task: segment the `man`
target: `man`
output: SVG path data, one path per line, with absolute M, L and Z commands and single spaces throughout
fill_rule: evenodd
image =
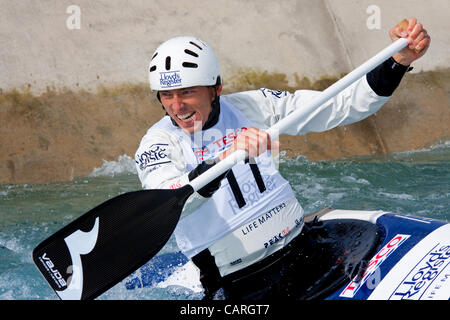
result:
M 192 195 L 186 203 L 175 233 L 177 243 L 181 251 L 199 267 L 206 298 L 211 298 L 218 287 L 223 287 L 228 298 L 260 298 L 279 294 L 276 283 L 286 281 L 278 268 L 272 266 L 277 257 L 298 254 L 307 243 L 302 232 L 304 225 L 304 212 L 289 184 L 276 169 L 269 151 L 280 146 L 263 131 L 319 93 L 314 91 L 300 90 L 292 93 L 263 89 L 222 96 L 221 72 L 214 51 L 200 40 L 192 37 L 177 37 L 167 41 L 157 48 L 148 67 L 151 90 L 155 91 L 167 115 L 150 128 L 142 140 L 135 156 L 138 172 L 143 188 L 150 189 L 181 187 L 236 150 L 243 149 L 249 153 L 249 162 L 239 164 Z M 401 37 L 409 37 L 409 46 L 357 81 L 325 104 L 319 113 L 305 119 L 285 133 L 299 135 L 314 131 L 322 131 L 359 121 L 378 111 L 393 93 L 410 64 L 424 54 L 430 43 L 430 37 L 415 18 L 410 18 L 406 30 L 398 26 L 390 30 L 390 36 L 393 41 Z M 264 277 L 264 285 L 257 290 L 249 290 L 242 284 Z

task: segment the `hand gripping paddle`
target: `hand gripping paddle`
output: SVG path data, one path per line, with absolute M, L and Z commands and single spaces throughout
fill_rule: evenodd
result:
M 189 196 L 238 163 L 246 159 L 247 153 L 242 150 L 238 150 L 181 188 L 173 190 L 144 190 L 126 193 L 106 201 L 78 218 L 39 244 L 33 251 L 33 261 L 60 299 L 94 299 L 125 278 L 156 255 L 167 242 L 172 234 L 178 222 L 184 205 Z M 407 45 L 408 41 L 403 38 L 396 41 L 347 75 L 319 94 L 316 99 L 298 109 L 267 130 L 273 140 L 278 139 L 278 133 L 293 125 L 301 119 L 311 117 L 320 110 L 321 105 Z

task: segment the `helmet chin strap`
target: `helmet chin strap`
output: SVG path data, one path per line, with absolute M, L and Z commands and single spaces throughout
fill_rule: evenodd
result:
M 205 124 L 203 125 L 202 130 L 206 130 L 210 128 L 216 124 L 219 118 L 220 112 L 220 96 L 217 95 L 217 88 L 218 87 L 214 86 L 215 95 L 214 99 L 211 104 L 212 109 Z M 161 105 L 162 107 L 165 112 L 166 115 L 170 117 L 171 121 L 174 126 L 178 127 L 178 125 L 174 119 L 169 115 L 162 104 Z M 158 91 L 157 93 L 157 97 L 160 102 L 161 102 L 160 95 Z

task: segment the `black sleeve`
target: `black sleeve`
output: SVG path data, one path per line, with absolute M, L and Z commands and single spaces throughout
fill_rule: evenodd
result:
M 406 66 L 398 64 L 392 57 L 387 60 L 368 73 L 366 76 L 368 83 L 372 89 L 377 95 L 382 96 L 391 96 L 394 91 L 398 86 L 404 74 L 412 69 L 412 67 Z
M 227 175 L 228 171 L 216 178 L 202 188 L 197 191 L 198 193 L 204 197 L 211 197 L 220 187 L 221 180 Z M 206 171 L 213 166 L 219 161 L 217 160 L 208 160 L 206 163 L 205 161 L 201 163 L 194 169 L 188 174 L 189 181 L 191 181 Z

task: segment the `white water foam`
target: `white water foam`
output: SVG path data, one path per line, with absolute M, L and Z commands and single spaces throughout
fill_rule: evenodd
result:
M 394 152 L 389 155 L 392 159 L 396 160 L 400 160 L 409 159 L 410 156 L 412 160 L 418 160 L 415 158 L 425 155 L 430 154 L 428 153 L 433 152 L 437 154 L 444 154 L 448 155 L 448 154 L 450 147 L 450 141 L 441 141 L 435 144 L 434 144 L 429 147 L 421 148 L 423 149 L 405 151 L 401 152 Z M 449 158 L 444 156 L 445 160 Z
M 394 199 L 407 200 L 415 200 L 415 197 L 411 195 L 403 193 L 402 194 L 398 194 L 382 192 L 378 192 L 379 195 Z
M 89 177 L 110 176 L 112 177 L 118 174 L 129 173 L 136 174 L 136 170 L 135 163 L 134 159 L 129 156 L 125 154 L 120 156 L 119 156 L 117 161 L 109 161 L 103 160 L 103 165 L 99 168 L 94 168 L 93 172 L 88 175 Z
M 166 288 L 170 286 L 181 286 L 189 289 L 196 293 L 199 293 L 203 291 L 203 288 L 200 282 L 199 277 L 199 272 L 198 268 L 194 265 L 192 261 L 188 261 L 185 265 L 176 268 L 176 271 L 165 280 L 162 282 L 157 284 L 157 287 L 162 288 Z
M 340 179 L 342 182 L 351 183 L 362 184 L 366 185 L 370 185 L 370 182 L 364 179 L 360 178 L 358 179 L 351 176 L 345 176 Z

